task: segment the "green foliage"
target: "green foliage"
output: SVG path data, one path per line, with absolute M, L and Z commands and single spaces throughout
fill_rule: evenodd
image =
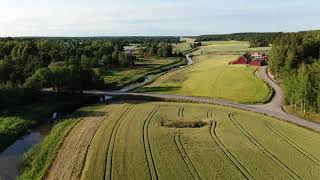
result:
M 271 63 L 271 71 L 279 78 L 284 80 L 284 87 L 286 99 L 289 104 L 297 110 L 297 106 L 300 106 L 300 111 L 306 113 L 306 111 L 314 111 L 318 112 L 320 105 L 318 99 L 320 92 L 319 84 L 320 82 L 320 33 L 319 31 L 311 31 L 309 32 L 289 33 L 283 34 L 275 39 L 270 55 Z
M 236 33 L 232 34 L 212 35 L 205 35 L 197 37 L 197 41 L 228 41 L 232 40 L 241 41 L 249 41 L 250 45 L 250 47 L 267 47 L 272 43 L 274 39 L 282 34 L 283 33 L 258 33 L 252 32 L 254 33 Z

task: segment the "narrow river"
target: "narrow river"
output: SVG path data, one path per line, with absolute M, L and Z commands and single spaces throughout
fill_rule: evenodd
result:
M 32 146 L 41 142 L 44 138 L 49 133 L 53 126 L 53 123 L 48 122 L 38 127 L 33 130 L 28 134 L 19 139 L 14 143 L 4 150 L 0 155 L 0 179 L 3 180 L 11 180 L 17 178 L 15 177 L 19 175 L 19 168 L 21 165 L 23 158 L 23 154 L 29 150 Z
M 50 132 L 54 124 L 48 120 L 47 122 L 38 127 L 34 129 L 28 134 L 17 140 L 11 145 L 2 152 L 0 154 L 0 180 L 14 180 L 19 174 L 19 169 L 22 163 L 23 159 L 23 155 L 33 146 L 42 142 L 42 141 Z M 117 91 L 118 92 L 127 92 L 136 88 L 149 82 L 153 79 L 153 75 L 149 75 L 151 76 L 146 76 L 143 82 L 131 84 Z M 186 57 L 187 61 L 187 65 L 193 64 L 192 58 L 190 54 L 187 54 Z M 185 67 L 187 66 L 182 66 Z

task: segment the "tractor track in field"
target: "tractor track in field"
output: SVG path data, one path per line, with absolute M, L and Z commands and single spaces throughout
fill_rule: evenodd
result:
M 156 168 L 154 159 L 152 153 L 149 136 L 149 132 L 148 128 L 151 121 L 157 112 L 160 108 L 160 106 L 156 106 L 147 117 L 145 120 L 142 131 L 143 138 L 143 142 L 145 154 L 148 166 L 149 176 L 150 174 L 150 179 L 154 179 L 154 176 L 157 180 L 159 179 L 157 170 Z M 149 157 L 148 155 L 149 153 Z
M 177 106 L 178 110 L 178 117 L 184 118 L 182 117 L 184 117 L 184 107 L 182 106 Z
M 235 166 L 242 174 L 246 179 L 255 179 L 250 173 L 239 161 L 230 151 L 222 142 L 219 138 L 216 132 L 217 124 L 218 123 L 214 120 L 212 120 L 210 126 L 209 132 L 212 139 L 215 143 L 226 156 Z M 213 130 L 213 134 L 212 132 Z
M 80 180 L 83 175 L 83 171 L 85 167 L 85 164 L 87 160 L 87 155 L 93 139 L 94 139 L 95 135 L 94 135 L 92 139 L 90 141 L 88 148 L 86 150 L 85 157 L 81 170 Z M 105 120 L 110 116 L 112 112 L 112 108 L 110 108 L 109 110 L 108 108 L 108 112 L 110 109 L 110 113 L 107 113 L 109 114 L 105 116 L 104 120 Z M 101 126 L 100 124 L 100 127 L 95 131 L 97 132 Z
M 175 133 L 174 140 L 176 145 L 184 162 L 188 169 L 190 173 L 194 180 L 198 179 L 202 179 L 200 175 L 194 165 L 191 159 L 187 153 L 182 143 L 181 138 L 181 134 L 177 133 L 176 135 Z
M 262 152 L 280 168 L 290 175 L 292 178 L 297 179 L 303 179 L 290 168 L 280 160 L 266 148 L 257 140 L 236 120 L 233 113 L 230 113 L 228 116 L 231 121 L 240 132 L 246 136 L 249 140 L 251 142 Z
M 106 168 L 104 176 L 104 179 L 107 179 L 106 176 L 108 176 L 108 179 L 112 179 L 112 175 L 113 159 L 114 148 L 117 135 L 119 128 L 127 114 L 133 109 L 134 105 L 132 105 L 126 109 L 120 116 L 114 126 L 112 130 L 111 136 L 109 140 L 108 150 L 107 151 Z M 110 163 L 109 168 L 108 166 L 108 160 Z M 109 154 L 111 156 L 108 158 Z M 106 173 L 110 172 L 109 173 L 109 174 Z
M 106 117 L 94 116 L 94 111 L 90 117 L 90 115 L 82 120 L 73 127 L 63 141 L 63 142 L 54 158 L 54 159 L 47 171 L 44 179 L 79 179 L 81 175 L 82 166 L 84 163 L 86 153 L 88 148 L 95 133 L 105 118 Z M 107 108 L 103 107 L 97 110 L 101 111 L 106 112 L 111 108 L 105 107 Z M 65 160 L 68 159 L 68 161 Z
M 223 75 L 224 72 L 222 71 L 223 72 L 219 72 L 219 73 L 212 85 L 210 92 L 210 96 L 213 97 L 214 97 L 214 92 L 215 94 L 217 87 L 218 89 L 218 85 L 222 75 Z
M 208 117 L 206 118 L 213 118 L 213 111 L 214 113 L 213 109 L 209 109 L 207 112 L 206 116 Z
M 266 127 L 280 138 L 283 140 L 299 152 L 305 156 L 317 165 L 320 166 L 320 160 L 307 151 L 303 148 L 297 144 L 293 141 L 289 139 L 289 138 L 274 127 L 270 124 L 269 123 L 265 123 Z

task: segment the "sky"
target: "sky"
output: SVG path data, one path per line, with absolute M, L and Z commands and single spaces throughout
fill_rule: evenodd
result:
M 184 36 L 210 34 L 219 34 L 239 32 L 292 32 L 304 30 L 309 30 L 320 29 L 320 0 L 0 0 L 0 37 L 13 36 L 163 36 L 167 35 L 174 36 Z

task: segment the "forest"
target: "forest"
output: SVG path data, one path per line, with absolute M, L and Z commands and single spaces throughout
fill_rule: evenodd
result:
M 272 73 L 276 75 L 276 77 L 282 80 L 284 85 L 284 90 L 287 103 L 295 110 L 299 110 L 304 113 L 309 112 L 320 112 L 320 31 L 308 31 L 310 32 L 287 33 L 277 37 L 273 43 L 270 55 L 271 62 L 270 67 Z
M 282 34 L 281 32 L 277 33 L 276 32 L 264 33 L 259 33 L 254 32 L 250 33 L 240 33 L 213 35 L 203 35 L 196 38 L 198 42 L 199 41 L 228 41 L 232 40 L 241 41 L 247 41 L 249 42 L 251 47 L 268 47 L 274 41 L 276 37 Z
M 178 39 L 169 37 L 135 37 L 121 38 L 114 37 L 110 38 L 107 37 L 103 38 L 4 38 L 0 39 L 0 96 L 3 104 L 12 101 L 11 97 L 17 94 L 22 97 L 31 97 L 31 94 L 38 94 L 33 90 L 39 90 L 45 88 L 53 88 L 57 94 L 61 92 L 80 92 L 85 89 L 99 89 L 106 88 L 105 83 L 101 77 L 105 71 L 113 70 L 121 68 L 136 68 L 135 63 L 137 57 L 133 54 L 124 51 L 124 46 L 128 45 L 133 42 L 142 42 L 144 52 L 143 56 L 151 56 L 168 57 L 173 56 L 171 42 L 177 42 Z

